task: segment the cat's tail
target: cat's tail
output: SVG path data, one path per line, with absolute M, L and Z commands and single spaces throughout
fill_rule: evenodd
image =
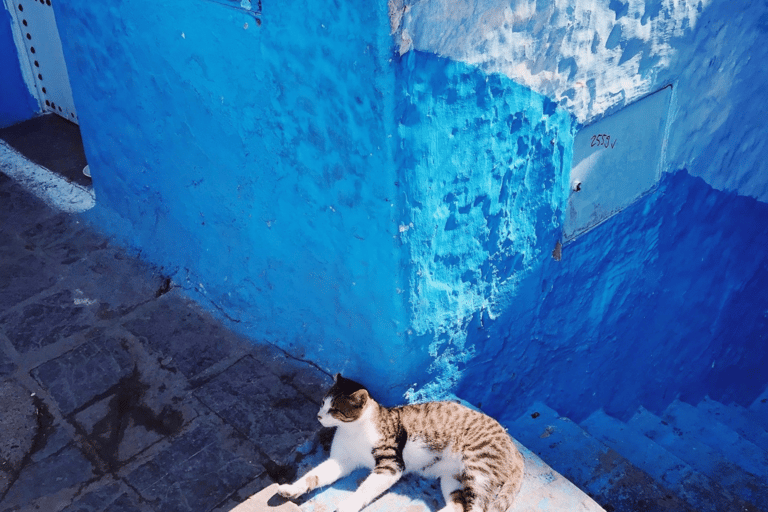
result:
M 512 506 L 521 488 L 524 475 L 524 459 L 520 455 L 519 462 L 512 468 L 506 480 L 499 490 L 495 498 L 490 504 L 487 510 L 489 512 L 507 512 Z

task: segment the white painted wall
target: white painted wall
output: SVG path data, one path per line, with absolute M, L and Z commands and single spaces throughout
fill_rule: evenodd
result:
M 734 2 L 723 0 L 418 0 L 400 5 L 393 0 L 395 35 L 402 51 L 413 49 L 435 53 L 478 66 L 488 73 L 502 73 L 559 103 L 574 114 L 579 122 L 586 124 L 668 84 L 675 84 L 677 101 L 670 136 L 666 171 L 687 168 L 691 174 L 704 178 L 711 186 L 768 201 L 768 149 L 763 137 L 768 94 L 762 84 L 768 83 L 768 73 L 763 65 L 768 59 L 768 1 Z

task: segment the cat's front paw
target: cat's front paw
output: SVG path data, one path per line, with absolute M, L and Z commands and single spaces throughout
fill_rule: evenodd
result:
M 276 493 L 285 498 L 291 499 L 295 499 L 301 496 L 305 492 L 294 484 L 283 484 L 283 485 L 278 486 Z

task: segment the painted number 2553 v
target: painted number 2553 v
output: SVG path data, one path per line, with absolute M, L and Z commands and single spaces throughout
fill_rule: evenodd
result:
M 606 134 L 598 134 L 591 137 L 591 142 L 590 147 L 596 147 L 614 148 L 618 139 L 611 140 L 611 136 Z

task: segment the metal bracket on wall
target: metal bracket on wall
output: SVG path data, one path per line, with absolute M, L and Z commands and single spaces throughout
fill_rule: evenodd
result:
M 663 171 L 669 127 L 669 112 L 674 100 L 673 85 L 668 86 L 645 97 L 615 113 L 579 130 L 574 139 L 573 162 L 570 178 L 570 191 L 563 229 L 563 241 L 567 243 L 590 230 L 624 209 L 655 188 Z
M 16 23 L 14 31 L 17 37 L 19 56 L 22 66 L 27 62 L 30 73 L 24 73 L 27 77 L 32 79 L 43 111 L 53 112 L 77 124 L 78 119 L 70 86 L 65 60 L 52 6 L 51 0 L 6 0 L 6 4 Z
M 257 21 L 257 24 L 261 24 L 262 4 L 261 0 L 207 0 L 230 8 L 239 10 L 254 17 Z

